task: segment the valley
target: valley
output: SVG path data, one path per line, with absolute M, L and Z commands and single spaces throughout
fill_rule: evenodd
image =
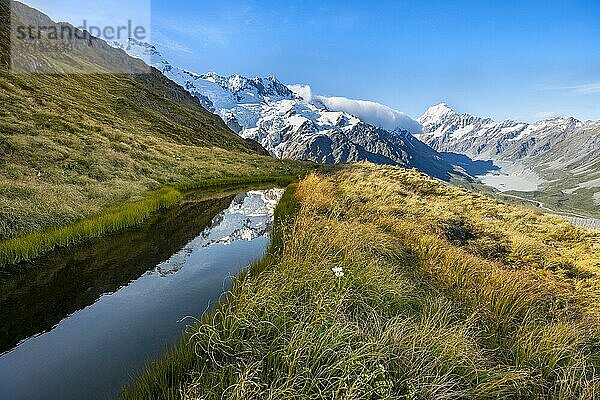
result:
M 600 123 L 559 117 L 530 124 L 508 120 L 496 121 L 467 114 L 459 114 L 443 103 L 430 108 L 418 120 L 423 126 L 423 133 L 416 136 L 440 152 L 461 153 L 475 160 L 493 161 L 497 169 L 479 175 L 484 183 L 504 192 L 543 202 L 552 209 L 586 214 L 593 217 L 600 216 L 597 197 L 599 191 L 600 163 Z
M 317 12 L 301 13 L 310 4 L 218 2 L 133 4 L 133 17 L 139 17 L 146 5 L 156 19 L 147 27 L 157 40 L 97 38 L 72 26 L 88 4 L 95 16 L 109 20 L 120 10 L 101 3 L 43 6 L 0 0 L 0 353 L 0 396 L 1 400 L 92 399 L 361 399 L 600 399 L 600 122 L 528 109 L 558 96 L 565 109 L 593 115 L 594 106 L 580 100 L 597 92 L 594 83 L 532 89 L 522 84 L 515 93 L 530 91 L 529 104 L 513 96 L 502 104 L 508 66 L 491 56 L 479 62 L 489 43 L 470 44 L 480 39 L 493 40 L 508 34 L 488 20 L 477 35 L 449 40 L 496 13 L 487 11 L 478 18 L 462 18 L 482 5 L 431 4 L 369 3 L 321 3 Z M 456 111 L 445 102 L 426 108 L 441 94 L 456 102 L 500 115 L 499 120 Z M 501 117 L 516 106 L 527 108 L 528 122 Z M 418 118 L 376 101 L 355 99 L 363 95 L 423 113 Z M 554 8 L 546 5 L 526 14 L 527 22 Z M 22 26 L 39 27 L 37 36 L 22 35 Z M 82 34 L 59 38 L 50 35 L 63 29 Z M 563 53 L 586 41 L 571 38 Z M 428 16 L 410 29 L 420 10 Z M 577 70 L 594 63 L 579 57 Z M 519 80 L 535 87 L 530 75 Z
M 220 116 L 227 125 L 242 137 L 258 142 L 276 158 L 307 160 L 322 163 L 334 164 L 367 161 L 378 164 L 395 165 L 418 169 L 442 180 L 468 181 L 470 177 L 441 154 L 416 139 L 409 131 L 418 128 L 418 124 L 407 116 L 389 109 L 384 111 L 392 114 L 392 123 L 385 129 L 349 113 L 331 108 L 331 99 L 306 94 L 298 87 L 284 85 L 276 77 L 260 78 L 247 78 L 239 75 L 221 76 L 213 72 L 198 74 L 170 64 L 155 47 L 149 44 L 130 39 L 124 43 L 113 43 L 116 47 L 122 49 L 132 56 L 151 60 L 151 64 L 202 102 L 204 107 Z
M 532 124 L 508 120 L 498 121 L 466 114 L 458 114 L 444 103 L 431 107 L 421 116 L 415 120 L 402 113 L 381 106 L 379 112 L 393 115 L 388 122 L 363 119 L 335 107 L 335 98 L 313 95 L 308 86 L 283 84 L 276 77 L 248 78 L 238 75 L 226 77 L 213 72 L 198 74 L 170 64 L 155 46 L 133 39 L 112 44 L 135 57 L 151 60 L 151 64 L 198 99 L 206 109 L 219 115 L 228 126 L 242 137 L 257 141 L 275 157 L 315 161 L 319 163 L 344 163 L 362 161 L 415 168 L 439 179 L 465 185 L 479 182 L 499 191 L 522 195 L 533 200 L 542 199 L 554 208 L 599 217 L 596 181 L 600 172 L 600 123 L 593 121 L 582 122 L 572 118 L 554 118 Z M 374 105 L 364 101 L 353 106 L 358 109 Z

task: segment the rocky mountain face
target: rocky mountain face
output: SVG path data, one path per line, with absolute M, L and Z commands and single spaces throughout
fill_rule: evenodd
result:
M 386 130 L 367 123 L 349 113 L 329 110 L 318 98 L 305 99 L 274 77 L 260 78 L 248 78 L 237 75 L 225 77 L 212 72 L 205 74 L 197 74 L 171 65 L 152 45 L 130 39 L 126 42 L 113 44 L 133 56 L 152 60 L 151 64 L 200 100 L 205 108 L 220 116 L 230 128 L 244 138 L 251 139 L 259 143 L 275 157 L 308 160 L 323 163 L 342 163 L 366 161 L 382 164 L 395 164 L 417 169 L 444 180 L 449 180 L 454 176 L 466 177 L 464 171 L 456 167 L 442 155 L 417 139 L 404 129 Z
M 440 152 L 451 152 L 463 154 L 477 160 L 525 161 L 530 165 L 555 169 L 572 169 L 597 160 L 600 153 L 600 122 L 594 121 L 583 122 L 571 117 L 562 117 L 544 120 L 531 124 L 509 120 L 497 121 L 468 114 L 458 114 L 443 103 L 428 109 L 418 120 L 423 125 L 423 133 L 416 135 L 421 140 Z
M 587 204 L 585 208 L 592 211 L 600 206 L 600 121 L 580 121 L 571 117 L 561 117 L 539 121 L 533 124 L 508 120 L 496 121 L 467 114 L 458 114 L 443 103 L 428 109 L 418 120 L 423 125 L 423 133 L 416 136 L 422 141 L 438 151 L 463 154 L 477 160 L 490 160 L 499 165 L 519 165 L 532 171 L 545 181 L 539 188 L 540 192 L 554 196 L 552 200 L 557 206 L 570 203 Z
M 428 109 L 418 120 L 423 125 L 423 133 L 418 135 L 419 139 L 440 151 L 465 154 L 475 159 L 495 160 L 499 159 L 508 160 L 518 160 L 539 155 L 555 147 L 565 140 L 579 136 L 579 133 L 591 125 L 572 118 L 557 118 L 540 121 L 533 124 L 509 120 L 497 121 L 468 114 L 457 114 L 445 104 L 441 103 Z

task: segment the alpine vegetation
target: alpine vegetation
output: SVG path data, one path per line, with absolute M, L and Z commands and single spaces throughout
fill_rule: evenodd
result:
M 0 399 L 30 400 L 95 398 L 237 400 L 600 399 L 600 229 L 600 158 L 600 94 L 593 66 L 599 35 L 600 3 L 506 2 L 468 6 L 454 2 L 321 1 L 317 11 L 311 2 L 164 2 L 59 2 L 29 2 L 46 9 L 42 11 L 15 0 L 0 1 Z M 454 111 L 442 98 L 458 106 L 493 118 Z M 160 26 L 150 29 L 152 14 Z
M 569 223 L 435 181 L 417 172 L 362 163 L 330 176 L 312 174 L 299 183 L 295 195 L 298 205 L 288 209 L 288 219 L 277 219 L 281 240 L 272 248 L 267 258 L 236 279 L 232 292 L 216 309 L 189 328 L 182 342 L 163 360 L 155 363 L 123 394 L 126 399 L 167 398 L 239 399 L 262 398 L 274 399 L 469 398 L 594 399 L 599 393 L 597 348 L 600 344 L 598 296 L 600 267 L 599 233 L 573 227 Z

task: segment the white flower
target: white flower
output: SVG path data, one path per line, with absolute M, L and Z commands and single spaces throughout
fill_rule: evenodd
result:
M 344 276 L 343 268 L 341 267 L 333 267 L 332 270 L 335 276 L 340 278 Z

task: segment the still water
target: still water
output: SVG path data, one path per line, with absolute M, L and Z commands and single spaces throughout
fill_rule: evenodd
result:
M 203 196 L 188 199 L 180 204 L 154 216 L 140 228 L 103 238 L 52 254 L 29 265 L 21 265 L 0 275 L 0 399 L 105 399 L 118 394 L 121 387 L 152 358 L 162 355 L 166 348 L 179 340 L 183 331 L 230 288 L 233 276 L 263 255 L 269 242 L 274 209 L 282 194 L 283 189 L 269 189 L 232 194 L 213 194 L 209 200 Z

